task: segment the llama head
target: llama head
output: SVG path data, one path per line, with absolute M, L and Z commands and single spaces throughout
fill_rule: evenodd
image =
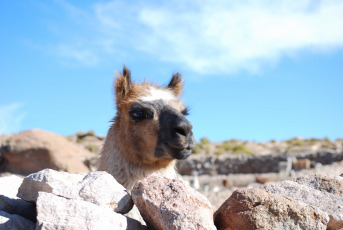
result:
M 192 125 L 185 117 L 187 114 L 187 109 L 180 99 L 183 87 L 182 79 L 180 74 L 174 74 L 167 87 L 156 86 L 151 83 L 136 84 L 131 82 L 131 73 L 125 66 L 122 74 L 117 74 L 114 85 L 115 89 L 117 112 L 115 119 L 115 131 L 123 152 L 128 159 L 137 164 L 153 168 L 157 168 L 165 166 L 171 161 L 175 159 L 185 159 L 190 155 L 192 148 L 194 148 L 195 142 L 192 131 Z

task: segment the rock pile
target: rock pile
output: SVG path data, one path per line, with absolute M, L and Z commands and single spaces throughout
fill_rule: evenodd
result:
M 213 215 L 211 205 L 205 197 L 179 180 L 168 179 L 160 176 L 152 175 L 136 183 L 132 191 L 132 198 L 127 192 L 113 177 L 105 172 L 93 172 L 81 174 L 73 174 L 47 169 L 32 174 L 23 179 L 15 176 L 0 177 L 0 223 L 1 229 L 146 229 L 202 229 L 206 230 L 223 229 L 319 229 L 343 229 L 343 177 L 318 174 L 294 179 L 294 181 L 285 181 L 267 184 L 260 188 L 237 189 L 222 205 Z M 132 209 L 134 203 L 137 207 L 147 225 L 143 225 L 139 222 L 124 215 Z
M 51 169 L 47 169 L 36 173 L 32 174 L 25 178 L 17 189 L 13 191 L 10 196 L 8 192 L 3 196 L 7 200 L 13 199 L 17 201 L 17 204 L 1 201 L 0 209 L 5 211 L 5 214 L 1 213 L 0 223 L 7 227 L 3 229 L 98 229 L 147 229 L 136 220 L 126 217 L 122 214 L 126 213 L 134 206 L 131 197 L 123 187 L 110 175 L 105 172 L 95 172 L 84 174 L 71 174 L 64 172 L 58 172 Z M 37 216 L 31 217 L 19 212 L 17 214 L 15 210 L 22 210 L 19 206 L 19 201 L 30 207 L 33 214 L 37 210 Z M 5 181 L 0 181 L 2 188 Z M 7 214 L 8 209 L 14 214 Z M 5 177 L 0 180 L 10 180 Z M 25 225 L 25 228 L 20 227 Z
M 236 190 L 231 196 L 214 214 L 215 223 L 218 229 L 317 229 L 330 229 L 334 230 L 343 229 L 343 198 L 342 194 L 343 178 L 338 176 L 332 176 L 320 174 L 314 174 L 309 176 L 298 178 L 293 181 L 285 181 L 267 184 L 261 188 L 240 189 Z

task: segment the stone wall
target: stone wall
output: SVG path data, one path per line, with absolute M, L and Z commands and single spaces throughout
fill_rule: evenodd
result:
M 324 165 L 331 164 L 338 161 L 343 161 L 343 151 L 329 150 L 324 152 L 310 153 L 291 153 L 276 155 L 250 156 L 246 155 L 230 156 L 217 156 L 199 157 L 195 156 L 183 161 L 179 161 L 177 165 L 178 171 L 181 175 L 192 175 L 192 171 L 197 171 L 199 175 L 222 175 L 242 173 L 257 173 L 280 172 L 279 162 L 287 162 L 287 158 L 308 159 L 311 161 L 311 168 L 317 163 Z

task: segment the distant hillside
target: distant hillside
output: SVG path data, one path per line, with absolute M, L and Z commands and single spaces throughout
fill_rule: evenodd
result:
M 233 139 L 222 142 L 212 142 L 207 138 L 202 138 L 193 150 L 193 154 L 206 155 L 238 154 L 257 155 L 279 154 L 292 152 L 293 153 L 311 152 L 313 153 L 330 149 L 337 150 L 343 150 L 343 139 L 331 140 L 327 138 L 319 139 L 316 138 L 306 139 L 299 137 L 282 141 L 276 141 L 272 140 L 268 142 L 252 142 Z M 104 141 L 104 137 L 96 135 L 92 130 L 88 132 L 78 132 L 74 135 L 66 137 L 71 141 L 82 145 L 89 150 L 96 153 L 100 152 Z

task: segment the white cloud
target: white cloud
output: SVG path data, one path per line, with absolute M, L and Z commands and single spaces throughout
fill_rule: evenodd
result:
M 135 3 L 131 2 L 117 1 L 96 4 L 88 14 L 87 18 L 92 21 L 93 28 L 91 33 L 97 33 L 89 37 L 90 47 L 84 48 L 84 52 L 76 52 L 72 49 L 67 49 L 70 57 L 86 64 L 96 64 L 104 53 L 117 56 L 125 53 L 124 49 L 131 49 L 148 54 L 157 59 L 167 62 L 172 62 L 199 73 L 210 73 L 217 72 L 231 74 L 240 71 L 246 71 L 253 72 L 258 71 L 267 64 L 276 62 L 285 55 L 293 55 L 301 51 L 321 52 L 343 46 L 343 0 L 300 0 L 296 1 L 282 0 L 277 1 L 263 0 L 230 1 L 226 0 L 208 1 L 162 1 L 153 3 L 141 2 Z M 76 16 L 81 14 L 78 9 Z
M 19 103 L 14 103 L 12 104 L 0 106 L 0 134 L 7 134 L 16 132 L 20 131 L 21 125 L 22 122 L 26 115 L 26 113 L 21 113 L 20 109 L 23 105 Z
M 74 45 L 72 45 L 61 44 L 56 47 L 57 49 L 58 54 L 62 57 L 67 60 L 74 60 L 84 65 L 90 66 L 94 66 L 98 63 L 99 59 L 95 52 L 91 49 L 89 49 L 82 47 L 76 47 L 74 43 Z

